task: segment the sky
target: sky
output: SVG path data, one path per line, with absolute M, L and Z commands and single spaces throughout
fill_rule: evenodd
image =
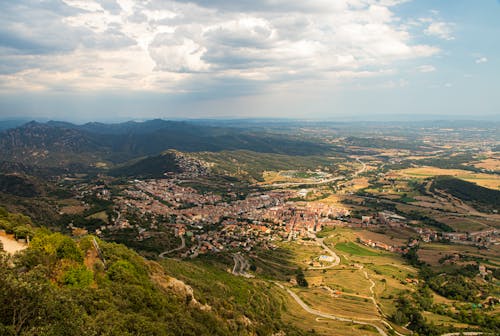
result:
M 0 119 L 25 118 L 67 120 L 76 122 L 95 121 L 142 120 L 153 118 L 176 119 L 203 118 L 263 118 L 342 119 L 423 118 L 435 116 L 450 118 L 500 118 L 500 0 L 176 0 L 0 0 Z

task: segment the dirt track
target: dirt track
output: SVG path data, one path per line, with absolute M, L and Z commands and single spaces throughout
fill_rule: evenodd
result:
M 18 242 L 12 238 L 8 237 L 4 235 L 0 235 L 0 241 L 1 241 L 3 245 L 3 249 L 7 252 L 11 254 L 13 254 L 17 252 L 26 248 L 27 246 L 24 244 Z

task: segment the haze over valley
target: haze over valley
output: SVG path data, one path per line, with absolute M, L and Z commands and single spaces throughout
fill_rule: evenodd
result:
M 53 335 L 103 335 L 390 336 L 500 335 L 500 126 L 498 17 L 500 1 L 361 0 L 255 1 L 20 0 L 0 3 L 0 336 Z

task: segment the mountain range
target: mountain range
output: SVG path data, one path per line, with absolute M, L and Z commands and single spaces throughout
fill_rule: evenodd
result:
M 32 121 L 17 127 L 0 131 L 0 152 L 3 162 L 23 164 L 29 167 L 61 167 L 76 170 L 107 168 L 113 167 L 141 157 L 154 156 L 171 149 L 187 152 L 234 150 L 249 150 L 257 152 L 296 155 L 311 155 L 324 153 L 329 150 L 329 146 L 289 135 L 261 132 L 238 128 L 209 126 L 203 124 L 155 119 L 144 122 L 128 122 L 116 124 L 90 123 L 79 125 L 58 121 L 51 121 L 44 123 Z

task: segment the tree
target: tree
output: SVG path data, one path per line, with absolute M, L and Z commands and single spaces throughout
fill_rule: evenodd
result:
M 301 268 L 298 268 L 296 272 L 296 280 L 298 285 L 302 287 L 308 287 L 308 283 L 303 272 Z

